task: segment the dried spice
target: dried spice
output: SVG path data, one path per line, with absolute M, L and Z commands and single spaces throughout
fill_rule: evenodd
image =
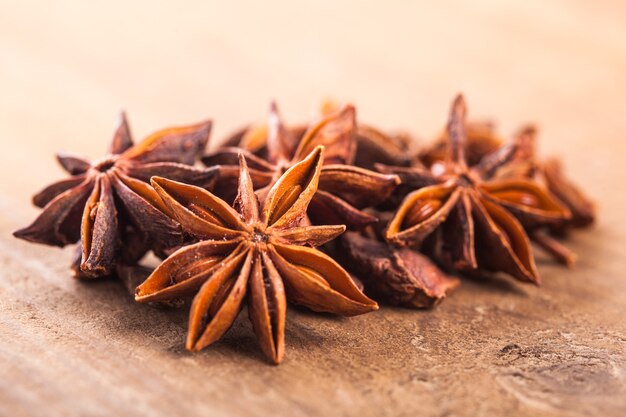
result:
M 464 124 L 466 139 L 464 146 L 464 153 L 466 158 L 466 162 L 469 166 L 473 166 L 480 162 L 481 159 L 488 154 L 495 151 L 503 145 L 504 141 L 497 133 L 494 124 L 490 122 L 480 121 L 469 121 Z M 447 130 L 444 130 L 439 136 L 435 143 L 418 153 L 419 162 L 430 168 L 435 163 L 446 160 L 449 139 Z
M 595 221 L 595 207 L 593 203 L 565 174 L 561 162 L 554 157 L 543 160 L 539 159 L 537 155 L 536 143 L 537 129 L 533 126 L 524 126 L 517 135 L 515 139 L 517 150 L 512 161 L 508 163 L 501 169 L 494 173 L 494 177 L 501 178 L 511 178 L 522 177 L 534 179 L 544 184 L 547 188 L 571 213 L 571 217 L 556 225 L 552 225 L 552 229 L 562 231 L 572 228 L 582 228 L 590 226 Z
M 268 147 L 267 147 L 269 128 L 268 123 L 263 124 L 254 124 L 243 128 L 235 132 L 225 139 L 220 147 L 225 148 L 231 148 L 233 147 L 243 149 L 261 158 L 268 159 Z M 283 143 L 289 151 L 289 153 L 293 153 L 297 147 L 297 145 L 307 130 L 307 125 L 303 124 L 293 125 L 283 126 Z
M 279 116 L 276 106 L 271 105 L 266 142 L 267 152 L 267 161 L 249 152 L 244 153 L 250 167 L 251 178 L 262 200 L 267 191 L 288 168 L 300 161 L 317 146 L 323 145 L 325 149 L 325 163 L 320 174 L 319 189 L 311 201 L 307 215 L 314 224 L 344 224 L 353 229 L 358 229 L 375 222 L 376 218 L 365 213 L 359 209 L 380 203 L 389 196 L 399 181 L 397 176 L 378 173 L 351 165 L 355 158 L 356 143 L 354 135 L 355 129 L 355 109 L 351 106 L 347 106 L 326 116 L 316 123 L 310 126 L 294 146 Z M 208 166 L 217 166 L 220 171 L 220 183 L 214 192 L 227 200 L 232 200 L 238 173 L 237 156 L 242 150 L 238 148 L 221 148 L 203 157 L 203 162 Z
M 357 149 L 354 164 L 367 169 L 374 169 L 376 163 L 399 166 L 409 166 L 411 152 L 410 144 L 414 142 L 413 138 L 404 133 L 398 133 L 391 135 L 387 134 L 376 128 L 371 126 L 359 123 L 356 134 Z
M 577 256 L 553 237 L 561 236 L 570 229 L 587 227 L 594 223 L 595 217 L 595 206 L 585 194 L 565 176 L 560 161 L 554 157 L 543 161 L 537 157 L 536 142 L 537 129 L 533 126 L 526 126 L 520 130 L 515 139 L 516 151 L 511 161 L 504 165 L 494 173 L 493 178 L 527 178 L 542 183 L 559 202 L 570 211 L 571 216 L 559 222 L 550 224 L 546 227 L 537 227 L 533 225 L 527 228 L 531 239 L 540 247 L 549 253 L 558 261 L 569 266 L 575 263 Z
M 166 247 L 182 244 L 182 232 L 179 225 L 164 213 L 168 211 L 154 190 L 146 183 L 152 175 L 158 175 L 203 186 L 210 186 L 217 178 L 217 169 L 201 169 L 190 166 L 204 150 L 210 133 L 211 121 L 188 126 L 166 129 L 154 133 L 137 145 L 133 144 L 126 118 L 122 113 L 107 156 L 94 163 L 73 155 L 59 154 L 57 158 L 61 165 L 71 176 L 66 179 L 53 183 L 34 196 L 33 203 L 44 209 L 31 225 L 15 232 L 15 236 L 32 242 L 58 246 L 64 246 L 81 240 L 80 267 L 76 269 L 77 275 L 83 277 L 96 277 L 110 275 L 118 258 L 123 256 L 125 262 L 138 259 L 145 247 L 156 245 Z M 126 246 L 125 250 L 119 251 L 122 245 Z
M 159 131 L 134 146 L 123 114 L 108 155 L 94 163 L 64 153 L 57 158 L 70 177 L 46 187 L 32 199 L 43 211 L 31 225 L 14 233 L 17 237 L 33 242 L 61 246 L 80 241 L 72 267 L 77 278 L 116 275 L 125 286 L 134 290 L 136 301 L 179 306 L 192 297 L 186 348 L 198 351 L 224 336 L 245 304 L 263 353 L 275 364 L 283 359 L 287 300 L 315 311 L 350 316 L 377 310 L 378 304 L 367 296 L 390 304 L 412 308 L 430 308 L 442 301 L 461 283 L 449 270 L 471 274 L 483 271 L 503 272 L 525 282 L 540 283 L 530 244 L 531 240 L 564 264 L 571 265 L 577 257 L 556 239 L 571 229 L 590 226 L 596 217 L 595 208 L 587 196 L 565 176 L 558 159 L 541 160 L 536 153 L 536 128 L 527 125 L 506 145 L 490 123 L 467 122 L 464 98 L 460 95 L 453 103 L 446 130 L 431 147 L 413 150 L 414 141 L 406 135 L 392 135 L 356 121 L 355 107 L 327 102 L 322 106 L 321 117 L 312 124 L 284 126 L 275 105 L 271 106 L 268 123 L 246 127 L 228 138 L 225 145 L 203 157 L 204 169 L 193 167 L 207 145 L 211 122 Z M 154 270 L 137 263 L 150 250 L 165 260 Z
M 557 229 L 561 230 L 569 228 L 580 228 L 587 227 L 593 224 L 596 216 L 595 211 L 595 206 L 586 194 L 565 176 L 561 162 L 555 158 L 550 158 L 543 162 L 540 167 L 541 174 L 550 192 L 569 209 L 572 214 L 571 218 L 560 225 Z
M 152 178 L 153 185 L 176 219 L 187 232 L 197 237 L 201 242 L 181 248 L 164 261 L 143 284 L 137 288 L 136 299 L 141 302 L 167 301 L 197 292 L 191 305 L 188 336 L 186 346 L 190 350 L 199 350 L 218 340 L 230 327 L 237 316 L 245 299 L 248 306 L 248 313 L 263 352 L 276 364 L 282 360 L 284 352 L 284 327 L 287 299 L 315 311 L 351 316 L 376 310 L 378 305 L 360 291 L 345 270 L 331 258 L 314 248 L 336 237 L 345 231 L 345 226 L 313 226 L 303 225 L 308 205 L 315 194 L 321 177 L 324 156 L 323 147 L 318 146 L 300 162 L 293 165 L 280 176 L 269 190 L 262 206 L 254 192 L 250 171 L 243 154 L 239 154 L 240 172 L 237 197 L 233 209 L 224 201 L 204 189 L 161 178 Z
M 404 177 L 413 176 L 416 183 L 433 184 L 418 189 L 407 196 L 397 210 L 386 231 L 387 240 L 397 244 L 418 247 L 427 243 L 432 254 L 445 264 L 461 271 L 473 271 L 479 269 L 504 272 L 520 280 L 535 283 L 540 283 L 528 237 L 519 221 L 530 226 L 557 223 L 571 216 L 569 212 L 536 183 L 525 179 L 499 180 L 484 180 L 510 159 L 515 151 L 515 147 L 504 147 L 483 157 L 474 167 L 469 167 L 464 154 L 466 109 L 463 97 L 459 95 L 453 104 L 448 125 L 448 155 L 444 163 L 435 165 L 430 170 L 417 166 L 410 171 L 405 169 L 401 170 Z M 397 172 L 393 168 L 387 167 L 388 172 Z
M 356 232 L 348 232 L 341 237 L 340 256 L 347 268 L 356 274 L 364 284 L 370 294 L 378 300 L 383 300 L 392 305 L 419 308 L 430 308 L 442 301 L 450 291 L 458 287 L 460 281 L 444 272 L 426 256 L 412 249 L 404 247 L 398 247 L 376 239 L 364 236 Z
M 407 132 L 400 132 L 393 134 L 388 134 L 371 125 L 359 122 L 356 127 L 355 139 L 356 141 L 356 150 L 353 164 L 362 168 L 370 169 L 374 169 L 375 163 L 379 163 L 398 166 L 409 166 L 412 153 L 411 147 L 416 142 Z M 328 100 L 322 103 L 321 110 L 321 114 L 327 116 L 341 110 L 345 105 L 341 105 L 337 102 L 332 100 Z

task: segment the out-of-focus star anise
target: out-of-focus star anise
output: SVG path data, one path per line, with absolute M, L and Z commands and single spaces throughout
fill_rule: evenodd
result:
M 566 219 L 553 226 L 554 230 L 562 230 L 572 228 L 581 228 L 590 226 L 595 221 L 595 205 L 573 182 L 566 177 L 560 161 L 553 157 L 542 161 L 537 155 L 536 142 L 537 130 L 534 126 L 530 125 L 521 128 L 515 139 L 516 152 L 509 162 L 494 172 L 493 178 L 531 178 L 543 183 L 547 188 L 571 213 L 571 217 Z
M 80 267 L 77 275 L 83 277 L 96 277 L 110 275 L 117 260 L 126 256 L 126 252 L 136 251 L 138 246 L 167 248 L 182 243 L 182 232 L 179 225 L 164 213 L 168 210 L 160 198 L 147 182 L 154 174 L 203 186 L 210 186 L 217 179 L 217 170 L 191 167 L 206 147 L 211 127 L 211 122 L 161 130 L 149 136 L 137 145 L 133 145 L 127 121 L 122 113 L 107 156 L 94 163 L 73 155 L 61 154 L 57 156 L 59 163 L 71 176 L 66 179 L 53 183 L 34 196 L 33 203 L 44 209 L 31 225 L 15 232 L 15 236 L 32 242 L 58 246 L 81 242 Z M 148 240 L 149 245 L 138 245 L 140 240 Z M 123 241 L 129 243 L 125 250 L 120 250 Z M 136 258 L 142 254 L 134 254 L 131 258 Z
M 386 133 L 370 125 L 359 123 L 357 127 L 356 137 L 357 147 L 354 163 L 357 166 L 368 169 L 373 169 L 376 163 L 399 166 L 410 166 L 412 152 L 411 145 L 415 143 L 415 139 L 405 132 L 399 132 L 391 134 Z
M 594 223 L 596 215 L 596 209 L 595 205 L 585 193 L 570 180 L 566 177 L 560 160 L 556 158 L 549 158 L 541 163 L 541 174 L 549 190 L 569 209 L 572 214 L 572 218 L 556 229 L 579 228 L 588 227 Z
M 430 170 L 417 166 L 409 170 L 405 169 L 400 170 L 402 175 L 407 178 L 413 177 L 412 182 L 425 185 L 408 195 L 397 210 L 385 233 L 386 239 L 397 244 L 419 246 L 428 243 L 428 249 L 444 263 L 458 270 L 469 271 L 480 269 L 504 272 L 520 280 L 540 283 L 528 237 L 520 222 L 530 227 L 558 222 L 570 217 L 570 213 L 543 188 L 536 183 L 527 179 L 488 180 L 496 170 L 511 158 L 515 150 L 515 146 L 506 146 L 485 156 L 473 167 L 468 166 L 464 153 L 466 108 L 463 96 L 458 96 L 453 104 L 448 125 L 448 155 L 445 161 L 433 165 Z M 388 172 L 399 172 L 391 167 L 382 167 Z
M 549 192 L 565 207 L 570 211 L 571 217 L 563 219 L 559 222 L 552 223 L 544 227 L 531 226 L 528 231 L 532 240 L 549 253 L 558 261 L 570 266 L 575 263 L 577 256 L 554 238 L 553 236 L 561 236 L 571 229 L 588 227 L 595 221 L 595 204 L 572 182 L 566 177 L 560 161 L 556 158 L 542 160 L 537 157 L 536 142 L 537 129 L 530 125 L 520 129 L 515 139 L 516 151 L 510 161 L 501 167 L 493 173 L 493 178 L 505 179 L 524 178 L 532 179 L 545 185 Z
M 238 130 L 225 139 L 220 145 L 221 148 L 239 148 L 247 151 L 263 159 L 268 159 L 268 141 L 269 127 L 267 123 L 260 123 L 246 126 Z M 288 148 L 290 153 L 294 152 L 300 140 L 307 130 L 307 124 L 298 124 L 296 125 L 289 125 L 283 126 L 283 144 Z
M 467 164 L 471 167 L 479 163 L 482 158 L 488 154 L 495 151 L 502 146 L 504 142 L 497 133 L 493 123 L 484 121 L 466 121 L 465 126 L 466 141 L 464 145 L 464 152 Z M 449 138 L 447 130 L 444 130 L 439 136 L 435 143 L 418 153 L 418 160 L 426 166 L 430 167 L 434 164 L 447 158 Z
M 406 166 L 410 165 L 411 156 L 413 153 L 412 147 L 415 143 L 415 139 L 405 132 L 386 133 L 379 129 L 371 125 L 358 121 L 356 128 L 355 136 L 356 146 L 356 151 L 353 164 L 359 167 L 367 169 L 374 169 L 376 163 L 399 166 Z M 327 100 L 322 103 L 320 111 L 321 115 L 328 116 L 338 111 L 346 104 L 341 104 L 333 100 Z
M 311 201 L 307 215 L 314 224 L 345 224 L 350 228 L 359 229 L 378 220 L 360 210 L 365 207 L 374 206 L 383 201 L 389 196 L 399 181 L 398 176 L 379 173 L 353 166 L 356 146 L 355 135 L 355 110 L 353 106 L 346 106 L 325 116 L 319 121 L 311 126 L 300 137 L 295 130 L 287 130 L 281 122 L 276 106 L 272 103 L 266 135 L 259 134 L 263 139 L 248 139 L 249 142 L 258 143 L 265 142 L 267 156 L 265 160 L 247 151 L 244 153 L 250 167 L 250 172 L 254 186 L 262 200 L 269 189 L 287 169 L 300 161 L 315 148 L 321 145 L 325 147 L 325 164 L 322 168 L 319 183 L 319 189 Z M 229 201 L 233 199 L 238 170 L 237 156 L 242 149 L 231 147 L 217 149 L 201 159 L 208 166 L 218 166 L 220 171 L 220 182 L 214 192 Z
M 336 237 L 345 231 L 345 226 L 302 226 L 308 205 L 316 192 L 323 165 L 323 147 L 318 146 L 300 162 L 293 165 L 279 177 L 269 191 L 261 208 L 254 190 L 250 171 L 243 154 L 239 154 L 240 171 L 237 194 L 233 209 L 224 201 L 204 189 L 161 178 L 152 178 L 152 184 L 183 229 L 198 238 L 201 242 L 181 248 L 164 261 L 136 291 L 136 299 L 141 302 L 166 301 L 197 292 L 191 306 L 188 336 L 186 346 L 190 350 L 199 350 L 218 340 L 231 326 L 246 299 L 248 313 L 263 352 L 275 363 L 282 361 L 284 350 L 284 327 L 287 299 L 316 311 L 349 316 L 365 313 L 377 309 L 377 305 L 360 291 L 347 273 L 333 259 L 314 248 Z

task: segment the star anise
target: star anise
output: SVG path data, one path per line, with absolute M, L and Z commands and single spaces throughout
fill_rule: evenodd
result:
M 309 206 L 308 215 L 313 224 L 345 224 L 350 228 L 357 229 L 377 221 L 375 217 L 368 215 L 359 209 L 375 205 L 385 200 L 392 192 L 399 180 L 395 175 L 382 174 L 353 166 L 356 146 L 355 135 L 355 110 L 353 106 L 347 106 L 326 116 L 308 128 L 302 136 L 297 136 L 294 130 L 287 130 L 282 124 L 276 106 L 272 103 L 266 138 L 251 141 L 255 143 L 265 142 L 267 150 L 267 161 L 248 151 L 244 153 L 248 162 L 253 183 L 262 199 L 268 190 L 287 169 L 302 160 L 311 150 L 320 145 L 325 146 L 325 164 L 322 168 L 318 190 Z M 208 166 L 218 166 L 220 170 L 220 183 L 214 192 L 227 200 L 232 200 L 238 173 L 237 156 L 242 150 L 238 148 L 228 147 L 218 149 L 201 159 Z
M 354 273 L 363 283 L 369 294 L 374 295 L 376 299 L 394 305 L 417 308 L 430 308 L 441 302 L 450 292 L 459 286 L 460 281 L 444 272 L 426 256 L 411 248 L 399 247 L 387 242 L 382 242 L 374 237 L 365 236 L 357 232 L 349 232 L 340 237 L 341 247 L 337 252 L 347 269 Z
M 570 216 L 569 211 L 561 205 L 543 188 L 536 183 L 526 179 L 496 180 L 486 180 L 496 170 L 511 158 L 515 150 L 515 146 L 506 146 L 486 156 L 472 168 L 468 166 L 464 153 L 466 108 L 463 96 L 458 96 L 453 104 L 448 125 L 448 155 L 445 163 L 433 165 L 431 171 L 419 166 L 401 171 L 405 178 L 413 177 L 413 183 L 426 185 L 409 194 L 397 210 L 386 231 L 386 237 L 389 241 L 403 245 L 418 246 L 428 243 L 429 250 L 444 263 L 458 270 L 469 271 L 480 269 L 504 272 L 520 280 L 540 283 L 528 237 L 520 222 L 530 226 L 557 223 Z M 397 172 L 397 169 L 386 167 L 388 172 Z
M 406 132 L 402 132 L 386 133 L 371 125 L 359 121 L 356 127 L 355 139 L 356 143 L 356 151 L 353 164 L 359 167 L 369 169 L 373 169 L 376 163 L 399 166 L 409 166 L 412 153 L 412 146 L 416 140 Z M 340 110 L 345 105 L 333 100 L 325 100 L 321 106 L 320 113 L 324 116 L 328 116 Z
M 220 146 L 222 148 L 238 148 L 243 149 L 263 159 L 267 160 L 268 156 L 268 141 L 269 127 L 267 123 L 260 123 L 246 126 L 238 130 L 225 139 Z M 299 124 L 295 125 L 282 126 L 283 144 L 288 150 L 290 154 L 294 152 L 300 140 L 307 130 L 307 124 Z
M 571 229 L 588 227 L 595 221 L 595 206 L 587 196 L 573 183 L 566 177 L 559 159 L 553 158 L 542 160 L 537 157 L 536 142 L 537 129 L 531 125 L 521 128 L 515 139 L 516 151 L 510 162 L 501 167 L 493 174 L 493 178 L 528 178 L 542 183 L 559 202 L 570 211 L 571 217 L 556 223 L 552 223 L 544 227 L 527 227 L 531 239 L 550 254 L 558 261 L 569 266 L 575 263 L 578 256 L 557 240 L 553 236 L 561 236 Z
M 464 152 L 466 159 L 467 165 L 473 166 L 480 162 L 481 159 L 488 154 L 495 151 L 503 145 L 504 141 L 497 133 L 493 123 L 484 121 L 466 121 L 465 126 L 466 141 L 464 145 Z M 425 166 L 429 167 L 438 162 L 445 160 L 447 156 L 449 139 L 447 130 L 444 130 L 439 136 L 435 143 L 419 152 L 418 158 Z
M 561 163 L 559 159 L 554 158 L 550 158 L 542 162 L 540 169 L 542 176 L 549 190 L 571 211 L 572 215 L 571 220 L 566 222 L 558 227 L 561 231 L 568 228 L 582 228 L 590 226 L 594 223 L 596 215 L 596 207 L 589 197 L 566 176 Z
M 81 240 L 80 275 L 86 277 L 98 277 L 110 274 L 118 258 L 125 256 L 126 250 L 121 250 L 122 241 L 132 240 L 136 244 L 138 234 L 152 246 L 169 247 L 182 243 L 182 232 L 179 225 L 164 213 L 168 211 L 157 194 L 147 183 L 151 176 L 157 175 L 209 187 L 217 178 L 217 169 L 199 169 L 191 166 L 206 147 L 211 127 L 211 122 L 161 130 L 149 136 L 137 145 L 133 145 L 127 121 L 122 113 L 107 156 L 93 164 L 84 159 L 70 154 L 59 154 L 57 158 L 60 164 L 71 176 L 66 179 L 53 183 L 34 196 L 33 203 L 44 209 L 31 225 L 15 232 L 15 236 L 32 242 L 58 246 L 64 246 Z
M 233 209 L 224 201 L 204 189 L 157 177 L 152 179 L 153 186 L 183 228 L 198 238 L 201 242 L 181 248 L 164 261 L 136 291 L 136 300 L 142 302 L 165 301 L 197 292 L 191 306 L 186 348 L 190 350 L 199 350 L 220 339 L 233 323 L 246 299 L 248 313 L 263 352 L 275 363 L 282 361 L 284 350 L 284 328 L 287 299 L 316 311 L 351 316 L 378 309 L 377 304 L 362 293 L 344 270 L 333 259 L 314 248 L 336 237 L 345 231 L 345 226 L 302 226 L 309 203 L 316 192 L 323 165 L 323 147 L 318 146 L 300 162 L 293 165 L 273 184 L 261 208 L 254 190 L 250 172 L 243 153 L 239 155 L 240 172 L 237 195 Z
M 353 165 L 367 169 L 373 169 L 375 163 L 381 163 L 389 165 L 405 166 L 410 164 L 411 146 L 415 141 L 408 133 L 402 131 L 388 134 L 370 125 L 359 122 L 356 127 L 355 137 L 356 145 L 356 150 L 353 160 Z M 267 124 L 256 124 L 242 129 L 229 136 L 223 143 L 222 147 L 238 147 L 249 151 L 262 158 L 267 159 L 268 155 L 267 142 L 269 129 Z M 306 132 L 307 128 L 305 124 L 283 126 L 284 142 L 291 155 L 296 149 L 299 142 Z M 344 106 L 333 100 L 322 101 L 319 112 L 322 117 L 329 116 L 336 112 L 341 110 Z
M 409 166 L 412 153 L 411 146 L 416 140 L 405 132 L 397 132 L 390 134 L 384 132 L 370 125 L 359 123 L 357 127 L 356 137 L 357 147 L 354 163 L 357 166 L 367 169 L 373 169 L 376 163 L 399 166 Z
M 537 130 L 534 126 L 530 125 L 521 128 L 515 139 L 516 151 L 511 161 L 494 173 L 494 178 L 531 178 L 543 183 L 547 188 L 563 205 L 569 209 L 572 215 L 558 224 L 553 226 L 554 230 L 563 230 L 571 228 L 581 228 L 590 226 L 595 221 L 595 207 L 591 200 L 570 180 L 566 177 L 560 161 L 554 157 L 542 160 L 537 156 L 536 142 Z

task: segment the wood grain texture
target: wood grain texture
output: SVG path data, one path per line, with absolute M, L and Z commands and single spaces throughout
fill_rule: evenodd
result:
M 0 416 L 210 415 L 214 416 L 447 415 L 620 416 L 626 414 L 626 226 L 624 221 L 626 166 L 626 8 L 623 2 L 542 1 L 408 2 L 158 2 L 0 1 L 0 142 L 3 150 L 0 176 Z M 465 280 L 461 288 L 435 310 L 426 312 L 389 308 L 362 317 L 340 319 L 292 308 L 288 311 L 285 361 L 279 368 L 266 365 L 244 313 L 221 343 L 196 355 L 183 351 L 187 312 L 162 310 L 135 304 L 118 282 L 82 283 L 71 280 L 67 267 L 72 251 L 30 245 L 12 238 L 9 233 L 30 221 L 37 211 L 29 205 L 30 194 L 61 175 L 51 154 L 62 149 L 97 158 L 107 147 L 117 110 L 126 108 L 136 138 L 164 126 L 213 117 L 217 139 L 244 121 L 263 119 L 270 99 L 278 99 L 286 119 L 297 121 L 309 115 L 321 99 L 330 96 L 355 102 L 361 119 L 388 128 L 402 127 L 428 139 L 443 125 L 451 97 L 464 90 L 474 117 L 495 116 L 506 134 L 520 123 L 532 120 L 540 125 L 542 152 L 560 154 L 576 180 L 589 190 L 600 206 L 601 219 L 593 231 L 577 233 L 567 242 L 581 257 L 576 269 L 567 270 L 538 255 L 543 288 L 520 285 L 505 278 L 480 282 Z

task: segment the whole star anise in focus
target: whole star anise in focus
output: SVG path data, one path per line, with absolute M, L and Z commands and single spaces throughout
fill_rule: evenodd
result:
M 287 169 L 300 161 L 314 149 L 322 144 L 325 148 L 325 164 L 322 168 L 319 183 L 319 189 L 311 201 L 307 215 L 314 224 L 343 224 L 352 229 L 359 229 L 378 220 L 360 210 L 365 207 L 377 205 L 389 196 L 399 181 L 398 176 L 379 173 L 353 166 L 356 148 L 355 133 L 355 108 L 349 105 L 327 115 L 311 126 L 300 136 L 285 128 L 279 116 L 276 106 L 272 103 L 266 135 L 257 140 L 249 140 L 254 143 L 264 142 L 267 150 L 267 161 L 248 151 L 243 152 L 250 167 L 250 172 L 254 186 L 262 200 L 269 189 Z M 218 149 L 202 158 L 206 166 L 218 166 L 220 173 L 220 182 L 214 192 L 229 201 L 233 199 L 239 172 L 237 155 L 242 151 L 238 148 L 228 147 Z
M 275 363 L 282 361 L 284 350 L 284 327 L 287 299 L 315 311 L 350 316 L 377 310 L 377 304 L 362 293 L 349 276 L 333 259 L 314 248 L 336 237 L 345 231 L 345 226 L 302 226 L 308 205 L 316 192 L 323 164 L 323 147 L 318 146 L 300 162 L 293 165 L 278 179 L 268 192 L 264 204 L 260 208 L 245 157 L 240 153 L 240 173 L 237 197 L 233 209 L 224 201 L 204 189 L 161 178 L 152 178 L 153 186 L 184 229 L 198 238 L 200 242 L 180 249 L 164 261 L 136 291 L 136 300 L 141 302 L 166 301 L 197 292 L 191 306 L 188 336 L 186 346 L 190 350 L 199 350 L 218 340 L 231 326 L 246 299 L 248 307 L 248 313 L 263 352 Z
M 472 271 L 479 269 L 504 272 L 520 280 L 536 283 L 540 282 L 528 237 L 519 221 L 530 226 L 557 223 L 569 217 L 570 213 L 543 188 L 529 179 L 487 180 L 496 170 L 511 158 L 515 150 L 513 146 L 503 147 L 485 156 L 474 167 L 469 167 L 464 153 L 466 108 L 463 96 L 458 96 L 453 104 L 448 125 L 448 152 L 446 160 L 427 169 L 420 165 L 410 169 L 395 169 L 391 167 L 380 167 L 387 172 L 397 172 L 415 184 L 423 184 L 420 188 L 406 196 L 390 222 L 385 234 L 386 239 L 394 243 L 416 247 L 425 246 L 439 260 L 457 270 Z
M 59 154 L 57 158 L 60 164 L 71 176 L 66 179 L 53 183 L 34 196 L 33 203 L 44 209 L 31 225 L 15 232 L 15 236 L 32 242 L 58 246 L 64 246 L 81 240 L 79 277 L 98 277 L 110 274 L 118 259 L 128 252 L 141 250 L 136 248 L 157 246 L 165 248 L 181 244 L 183 236 L 179 224 L 165 214 L 167 210 L 160 198 L 147 182 L 154 174 L 203 186 L 210 186 L 217 178 L 217 170 L 195 168 L 191 166 L 206 147 L 211 127 L 210 121 L 188 126 L 165 129 L 152 134 L 137 145 L 133 145 L 127 121 L 123 112 L 107 155 L 93 164 L 79 157 L 67 154 Z M 124 251 L 120 250 L 124 242 L 128 242 Z M 147 245 L 139 245 L 140 241 L 148 241 Z M 138 257 L 141 253 L 132 255 Z

